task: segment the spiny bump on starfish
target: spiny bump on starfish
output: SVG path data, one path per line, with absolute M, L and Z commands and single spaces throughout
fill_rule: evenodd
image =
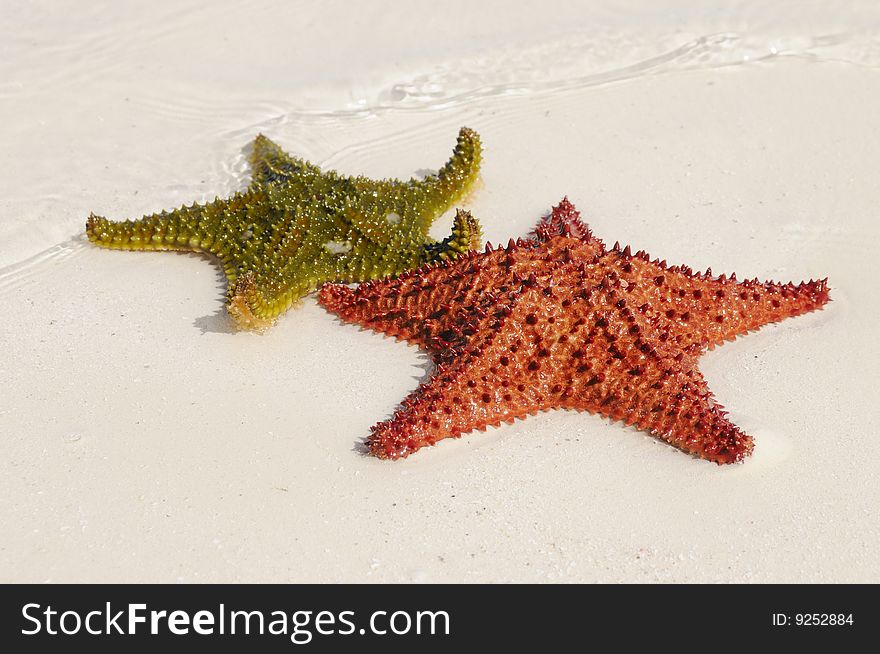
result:
M 394 275 L 433 260 L 446 259 L 477 246 L 480 239 L 479 224 L 468 214 L 457 217 L 452 235 L 439 243 L 427 235 L 431 223 L 475 186 L 483 151 L 477 132 L 462 127 L 451 158 L 434 176 L 406 181 L 344 176 L 291 156 L 262 134 L 256 137 L 250 158 L 253 174 L 249 188 L 228 199 L 187 206 L 133 220 L 113 222 L 93 214 L 87 219 L 86 232 L 91 241 L 103 247 L 127 250 L 183 250 L 204 252 L 219 258 L 228 280 L 227 307 L 238 328 L 262 331 L 303 296 L 327 281 L 353 282 Z
M 685 266 L 672 266 L 617 244 L 608 251 L 583 222 L 566 198 L 537 227 L 532 238 L 468 253 L 455 261 L 432 264 L 391 279 L 368 282 L 355 289 L 329 283 L 320 290 L 318 302 L 345 320 L 414 343 L 430 352 L 437 366 L 432 376 L 405 399 L 392 418 L 376 425 L 368 441 L 371 452 L 380 458 L 399 458 L 440 440 L 554 408 L 590 411 L 648 431 L 685 451 L 720 464 L 740 461 L 753 450 L 753 440 L 729 421 L 697 368 L 697 357 L 707 349 L 772 322 L 817 309 L 829 301 L 827 280 L 782 284 L 695 273 Z

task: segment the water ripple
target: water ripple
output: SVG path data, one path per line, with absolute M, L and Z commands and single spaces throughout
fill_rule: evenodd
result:
M 248 128 L 267 128 L 304 120 L 331 120 L 375 117 L 391 112 L 418 112 L 443 110 L 488 98 L 565 92 L 677 71 L 711 69 L 795 58 L 811 61 L 832 61 L 880 69 L 880 36 L 873 32 L 784 37 L 759 36 L 725 32 L 697 37 L 652 56 L 639 57 L 657 48 L 657 43 L 670 43 L 674 37 L 637 41 L 616 35 L 575 37 L 521 51 L 491 52 L 483 56 L 448 62 L 429 73 L 394 83 L 376 92 L 374 102 L 362 99 L 343 108 L 320 110 L 300 109 L 278 114 Z M 629 63 L 615 66 L 621 60 Z

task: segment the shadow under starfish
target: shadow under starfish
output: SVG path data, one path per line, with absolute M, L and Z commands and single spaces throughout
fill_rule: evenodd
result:
M 458 211 L 451 236 L 438 243 L 428 236 L 430 224 L 472 188 L 479 174 L 482 150 L 478 133 L 462 127 L 452 157 L 437 173 L 420 180 L 374 180 L 340 175 L 291 156 L 263 135 L 256 136 L 251 157 L 253 172 L 250 187 L 228 199 L 187 206 L 133 220 L 115 222 L 91 214 L 85 230 L 91 242 L 104 247 L 127 250 L 179 250 L 209 253 L 220 260 L 228 281 L 226 305 L 238 328 L 262 331 L 303 296 L 327 281 L 353 282 L 395 275 L 431 261 L 449 259 L 480 245 L 480 224 L 466 212 Z
M 616 244 L 609 251 L 581 220 L 566 198 L 536 228 L 534 237 L 460 258 L 407 273 L 398 278 L 367 282 L 354 289 L 328 283 L 319 292 L 319 303 L 345 320 L 417 344 L 432 354 L 436 367 L 432 376 L 405 399 L 392 418 L 376 425 L 367 443 L 374 456 L 397 459 L 440 440 L 554 408 L 584 410 L 637 426 L 692 454 L 721 464 L 740 461 L 753 451 L 753 439 L 730 422 L 697 367 L 698 357 L 706 350 L 765 325 L 822 307 L 829 300 L 826 279 L 794 285 L 696 273 L 686 266 L 672 266 Z

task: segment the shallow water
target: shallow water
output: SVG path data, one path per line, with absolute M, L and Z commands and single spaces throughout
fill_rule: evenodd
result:
M 419 23 L 416 16 L 388 14 L 372 39 L 360 21 L 343 21 L 344 5 L 329 3 L 323 10 L 337 34 L 328 45 L 320 30 L 306 30 L 297 47 L 287 37 L 297 9 L 269 2 L 245 2 L 223 7 L 192 1 L 149 10 L 115 3 L 62 7 L 41 2 L 6 8 L 0 31 L 7 52 L 0 64 L 0 113 L 6 144 L 0 186 L 4 219 L 0 225 L 0 268 L 11 266 L 80 232 L 84 215 L 106 208 L 108 195 L 118 197 L 113 208 L 133 216 L 188 201 L 226 195 L 246 184 L 248 175 L 242 150 L 260 130 L 278 136 L 290 151 L 323 164 L 345 166 L 348 155 L 395 137 L 411 140 L 413 128 L 405 113 L 419 123 L 430 122 L 436 113 L 470 116 L 516 97 L 547 98 L 598 86 L 680 71 L 752 66 L 788 59 L 810 62 L 842 62 L 874 70 L 880 63 L 880 13 L 868 3 L 779 3 L 770 9 L 753 2 L 725 3 L 724 8 L 696 8 L 670 0 L 649 11 L 642 3 L 594 3 L 588 8 L 551 3 L 536 15 L 511 17 L 507 33 L 486 34 L 486 24 L 464 24 L 434 15 L 418 51 L 413 45 L 422 29 L 401 39 L 399 23 Z M 258 32 L 265 35 L 265 52 L 246 52 Z M 377 128 L 375 119 L 389 113 L 396 117 Z M 477 11 L 499 20 L 491 4 Z M 568 11 L 578 17 L 558 27 Z M 123 170 L 116 170 L 121 156 L 127 161 Z M 237 29 L 243 19 L 252 31 Z
M 0 123 L 7 146 L 0 163 L 0 299 L 3 303 L 0 432 L 6 460 L 0 484 L 0 520 L 18 527 L 2 538 L 0 577 L 4 580 L 323 580 L 878 581 L 880 570 L 872 552 L 879 535 L 874 407 L 878 377 L 873 335 L 878 316 L 877 260 L 859 256 L 852 246 L 876 241 L 880 154 L 878 12 L 868 3 L 729 4 L 722 10 L 670 2 L 646 15 L 643 3 L 575 9 L 550 3 L 532 17 L 472 8 L 469 19 L 388 12 L 344 19 L 348 5 L 327 4 L 328 19 L 269 3 L 191 4 L 120 10 L 113 4 L 60 13 L 52 3 L 14 10 L 0 64 Z M 737 423 L 757 437 L 756 455 L 744 465 L 722 468 L 692 459 L 637 431 L 584 414 L 553 412 L 449 442 L 394 465 L 361 456 L 360 440 L 425 376 L 426 358 L 412 348 L 339 323 L 308 299 L 265 336 L 230 333 L 223 310 L 223 279 L 209 260 L 192 254 L 104 252 L 85 243 L 79 231 L 90 210 L 119 219 L 231 193 L 248 183 L 244 148 L 260 130 L 294 153 L 349 173 L 406 177 L 437 168 L 447 157 L 461 124 L 478 129 L 487 148 L 482 184 L 468 202 L 492 243 L 525 234 L 564 194 L 577 204 L 597 234 L 700 269 L 782 280 L 829 276 L 833 302 L 823 311 L 776 325 L 708 353 L 700 366 Z M 448 232 L 449 215 L 434 225 L 437 237 Z

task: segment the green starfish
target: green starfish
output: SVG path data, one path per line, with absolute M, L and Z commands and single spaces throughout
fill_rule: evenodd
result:
M 340 175 L 291 156 L 262 134 L 256 137 L 250 159 L 253 170 L 251 186 L 227 200 L 220 199 L 117 223 L 91 214 L 85 230 L 91 241 L 104 247 L 128 250 L 183 250 L 209 253 L 220 260 L 228 280 L 226 307 L 239 328 L 262 331 L 303 296 L 328 281 L 354 282 L 394 275 L 434 260 L 449 258 L 479 246 L 480 226 L 466 211 L 456 214 L 452 234 L 440 243 L 427 235 L 431 223 L 471 189 L 478 175 L 481 158 L 481 144 L 477 132 L 462 127 L 452 156 L 440 171 L 421 180 L 375 180 Z

